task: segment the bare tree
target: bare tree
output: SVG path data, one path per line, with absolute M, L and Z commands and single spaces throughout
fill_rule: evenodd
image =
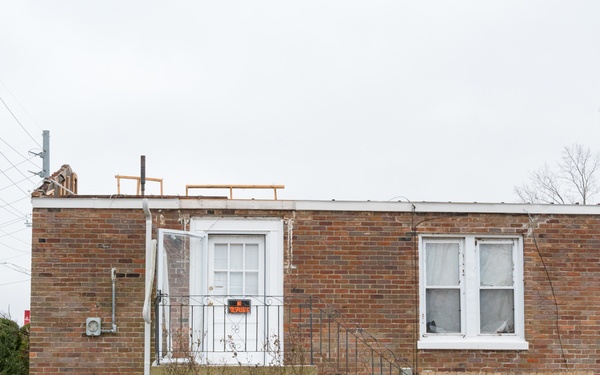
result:
M 600 157 L 598 153 L 593 153 L 591 149 L 580 144 L 574 144 L 569 147 L 565 146 L 560 159 L 554 168 L 546 164 L 537 170 L 530 173 L 530 181 L 519 186 L 515 186 L 514 190 L 522 202 L 537 203 L 572 204 L 576 203 L 589 204 L 593 203 L 593 198 L 600 190 L 596 175 L 600 167 Z

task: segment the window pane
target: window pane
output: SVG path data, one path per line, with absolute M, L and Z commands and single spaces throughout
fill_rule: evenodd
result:
M 214 272 L 214 283 L 213 287 L 216 294 L 226 294 L 227 291 L 226 286 L 227 288 L 227 273 L 225 272 Z
M 242 295 L 243 293 L 243 273 L 241 272 L 230 272 L 230 277 L 229 294 L 234 295 Z
M 198 256 L 198 249 L 202 248 L 197 241 L 192 249 L 190 238 L 184 235 L 176 234 L 164 234 L 162 246 L 164 254 L 164 261 L 162 273 L 164 277 L 163 284 L 163 292 L 173 296 L 178 295 L 185 295 L 190 294 L 190 281 L 189 260 L 192 255 Z
M 243 244 L 230 244 L 230 269 L 233 270 L 243 270 Z
M 246 260 L 246 265 L 245 269 L 248 270 L 258 270 L 259 266 L 258 257 L 258 244 L 246 244 L 246 254 L 245 252 Z
M 246 275 L 246 294 L 251 295 L 258 295 L 258 272 L 247 272 Z
M 460 322 L 460 291 L 457 289 L 453 290 L 437 289 L 428 289 L 426 293 L 426 310 L 427 332 L 432 333 L 443 333 L 447 332 L 454 333 L 459 333 L 461 329 Z
M 215 244 L 214 247 L 214 265 L 215 269 L 226 270 L 227 268 L 228 248 L 227 244 Z
M 429 286 L 459 286 L 459 243 L 446 243 L 430 242 L 426 244 L 426 284 Z
M 513 247 L 511 243 L 497 244 L 491 244 L 481 243 L 479 247 L 480 251 L 480 286 L 513 286 L 513 256 L 512 251 Z
M 484 334 L 511 333 L 515 333 L 514 320 L 514 295 L 513 290 L 502 290 L 482 289 L 480 292 L 480 331 Z

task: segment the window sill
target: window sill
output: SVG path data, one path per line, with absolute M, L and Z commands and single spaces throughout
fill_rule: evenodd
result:
M 486 337 L 471 337 L 445 336 L 443 337 L 422 337 L 417 343 L 417 349 L 424 349 L 457 350 L 529 350 L 529 343 L 522 338 L 513 336 L 496 337 L 492 336 Z

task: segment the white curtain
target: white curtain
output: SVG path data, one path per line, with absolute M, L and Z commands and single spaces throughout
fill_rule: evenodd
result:
M 481 242 L 479 246 L 480 268 L 480 332 L 483 334 L 514 333 L 514 292 L 513 287 L 514 283 L 513 276 L 514 272 L 513 255 L 513 247 L 512 243 L 489 243 Z
M 433 333 L 456 332 L 461 332 L 460 319 L 460 304 L 459 265 L 460 261 L 459 256 L 459 242 L 428 242 L 425 247 L 426 275 L 426 310 L 427 332 Z

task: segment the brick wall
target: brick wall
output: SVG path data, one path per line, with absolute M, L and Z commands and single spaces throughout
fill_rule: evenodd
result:
M 412 362 L 418 361 L 418 370 L 447 371 L 527 371 L 592 370 L 600 373 L 600 293 L 600 219 L 592 216 L 534 216 L 531 227 L 528 215 L 478 214 L 413 214 L 351 212 L 297 212 L 295 218 L 293 247 L 295 270 L 286 277 L 286 292 L 299 291 L 317 296 L 335 305 L 370 332 L 387 341 L 389 346 Z M 414 224 L 417 234 L 524 235 L 525 316 L 525 334 L 531 348 L 527 351 L 421 350 L 415 353 L 416 305 L 418 272 L 415 268 L 417 249 L 410 230 Z M 561 335 L 562 347 L 557 336 L 556 307 L 549 282 L 533 239 L 534 234 L 553 286 L 560 314 L 558 325 Z
M 155 226 L 183 230 L 181 218 L 191 216 L 246 216 L 279 217 L 285 221 L 285 274 L 284 289 L 287 296 L 315 296 L 335 307 L 385 343 L 390 348 L 423 371 L 521 372 L 570 370 L 600 372 L 600 293 L 600 219 L 593 216 L 533 216 L 533 233 L 527 215 L 490 214 L 424 214 L 372 212 L 350 212 L 198 210 L 193 211 L 164 210 L 154 213 Z M 141 210 L 34 209 L 33 232 L 31 374 L 53 374 L 75 365 L 88 373 L 140 373 L 143 366 L 143 322 L 140 316 L 143 299 L 144 271 L 144 217 Z M 415 351 L 418 292 L 417 245 L 412 227 L 419 234 L 503 234 L 524 236 L 525 315 L 526 337 L 530 345 L 529 351 L 425 350 Z M 85 317 L 100 316 L 106 324 L 110 322 L 111 287 L 109 269 L 115 266 L 120 274 L 117 289 L 117 322 L 120 332 L 92 338 L 85 336 Z M 545 270 L 552 280 L 560 315 L 557 326 L 555 303 Z M 533 240 L 532 232 L 536 237 L 538 247 L 544 258 L 544 268 Z M 558 341 L 557 327 L 561 334 L 562 347 Z
M 145 241 L 145 221 L 142 211 L 45 209 L 33 211 L 33 221 L 31 321 L 31 333 L 30 374 L 61 374 L 65 372 L 95 374 L 139 373 L 143 366 L 143 322 L 141 315 L 144 293 Z M 117 294 L 116 322 L 118 326 L 118 333 L 91 337 L 85 336 L 85 322 L 87 317 L 101 317 L 104 329 L 111 329 L 112 286 L 110 269 L 116 267 L 118 275 L 116 284 Z

